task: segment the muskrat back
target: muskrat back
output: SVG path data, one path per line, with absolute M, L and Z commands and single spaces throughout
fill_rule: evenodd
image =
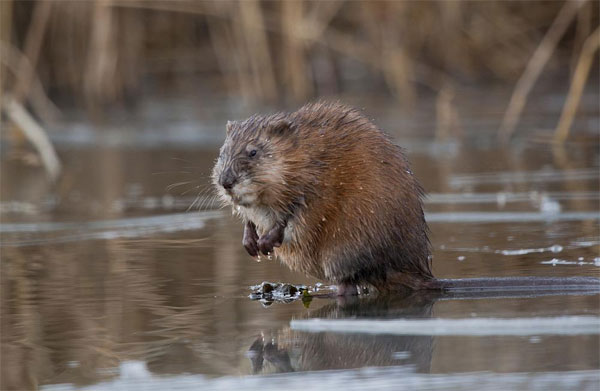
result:
M 223 201 L 232 206 L 245 222 L 244 245 L 251 255 L 273 253 L 290 268 L 340 285 L 342 293 L 354 293 L 357 285 L 370 284 L 381 290 L 394 289 L 400 286 L 415 289 L 426 287 L 432 281 L 430 249 L 427 227 L 422 210 L 422 189 L 415 178 L 400 147 L 393 144 L 387 136 L 357 110 L 335 103 L 318 103 L 307 105 L 292 113 L 280 113 L 268 116 L 254 116 L 242 122 L 228 122 L 226 139 L 213 172 L 213 180 Z

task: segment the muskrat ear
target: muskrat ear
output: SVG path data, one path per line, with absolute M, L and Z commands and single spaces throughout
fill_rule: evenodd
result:
M 295 129 L 294 124 L 290 120 L 286 119 L 280 119 L 269 123 L 267 129 L 270 134 L 277 135 L 281 135 L 289 133 Z
M 226 126 L 226 135 L 229 135 L 232 129 L 236 123 L 235 121 L 227 121 Z

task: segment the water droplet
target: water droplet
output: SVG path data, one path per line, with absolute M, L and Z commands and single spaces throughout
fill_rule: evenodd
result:
M 322 217 L 322 221 L 325 222 L 326 220 L 326 218 L 324 217 Z

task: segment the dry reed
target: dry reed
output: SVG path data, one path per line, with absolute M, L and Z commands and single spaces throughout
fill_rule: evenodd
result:
M 579 60 L 576 65 L 569 93 L 556 129 L 554 140 L 560 143 L 564 142 L 567 138 L 574 119 L 579 102 L 584 89 L 585 83 L 588 78 L 591 66 L 594 60 L 594 56 L 600 47 L 600 28 L 597 28 L 584 42 Z
M 322 94 L 334 94 L 382 87 L 405 107 L 412 106 L 422 87 L 439 95 L 440 114 L 455 124 L 440 124 L 440 130 L 456 127 L 458 112 L 449 94 L 450 89 L 459 84 L 495 82 L 511 83 L 519 79 L 499 134 L 506 139 L 513 133 L 530 91 L 543 70 L 560 70 L 570 62 L 574 68 L 586 38 L 598 25 L 598 3 L 581 1 L 515 1 L 477 2 L 462 1 L 414 2 L 388 1 L 318 1 L 298 0 L 275 2 L 257 0 L 235 1 L 96 0 L 87 2 L 50 0 L 31 3 L 13 1 L 2 7 L 14 15 L 12 34 L 3 33 L 9 43 L 26 53 L 45 89 L 73 104 L 82 101 L 90 112 L 101 114 L 103 107 L 121 104 L 140 95 L 143 82 L 150 79 L 165 85 L 199 73 L 212 93 L 215 86 L 233 97 L 243 97 L 246 102 L 303 101 Z M 25 95 L 36 76 L 25 71 L 16 78 L 4 77 L 2 90 Z
M 505 141 L 509 139 L 514 131 L 523 109 L 527 101 L 527 97 L 553 53 L 556 47 L 574 18 L 576 17 L 578 9 L 584 4 L 586 0 L 567 1 L 562 8 L 542 41 L 533 54 L 517 84 L 509 103 L 501 125 L 499 131 L 499 136 Z

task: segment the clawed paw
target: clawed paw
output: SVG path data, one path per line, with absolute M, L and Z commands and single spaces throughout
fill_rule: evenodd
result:
M 258 242 L 258 248 L 262 254 L 266 255 L 270 255 L 275 247 L 277 247 L 275 242 L 273 242 L 271 238 L 270 239 L 267 234 L 267 236 L 260 238 Z
M 246 225 L 244 232 L 243 244 L 249 254 L 254 257 L 258 256 L 260 252 L 265 255 L 270 255 L 273 251 L 275 247 L 280 247 L 283 241 L 285 226 L 283 225 L 278 225 L 269 230 L 266 234 L 259 238 L 254 224 L 249 221 Z
M 259 255 L 258 238 L 254 224 L 248 222 L 245 228 L 243 239 L 242 243 L 249 255 L 255 257 Z
M 244 238 L 243 243 L 244 248 L 245 248 L 249 255 L 253 257 L 259 256 L 258 255 L 259 249 L 257 241 L 248 238 Z
M 283 237 L 283 233 L 281 229 L 273 229 L 258 240 L 258 247 L 261 253 L 268 255 L 273 252 L 273 248 L 281 246 Z

